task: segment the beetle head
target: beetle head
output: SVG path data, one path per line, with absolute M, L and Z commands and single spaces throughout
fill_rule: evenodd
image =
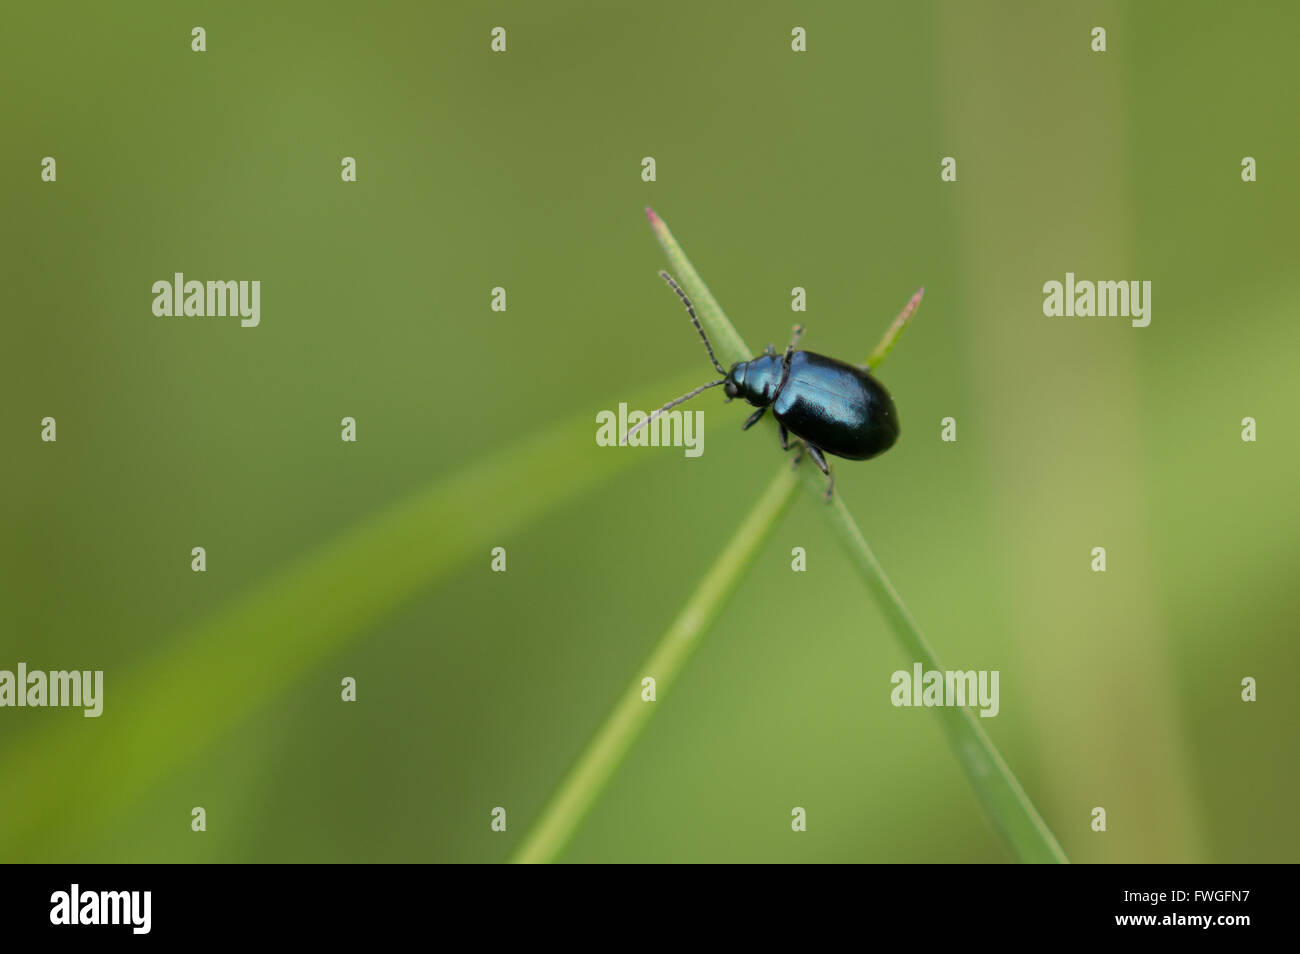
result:
M 727 375 L 724 384 L 724 392 L 730 400 L 743 394 L 746 363 L 735 363 Z

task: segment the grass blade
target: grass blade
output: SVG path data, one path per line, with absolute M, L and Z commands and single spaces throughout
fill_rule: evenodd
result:
M 981 725 L 979 717 L 968 707 L 936 707 L 947 738 L 983 807 L 986 815 L 1019 861 L 1067 863 L 1063 850 Z M 838 492 L 827 510 L 837 536 L 862 577 L 910 661 L 922 663 L 923 669 L 938 671 L 944 669 L 896 589 L 887 576 Z M 806 482 L 817 494 L 823 493 L 823 478 L 811 468 L 803 468 Z
M 751 358 L 754 354 L 729 320 L 663 221 L 650 207 L 645 210 L 654 234 L 666 255 L 670 266 L 669 271 L 691 298 L 701 324 L 709 336 L 715 350 L 724 366 Z
M 866 365 L 874 370 L 884 358 L 894 346 L 919 305 L 924 293 L 924 287 L 921 287 L 912 297 L 884 334 L 877 346 L 867 360 Z
M 641 677 L 654 676 L 658 693 L 666 692 L 737 585 L 792 500 L 798 474 L 785 466 L 764 492 L 698 585 L 655 649 L 564 781 L 512 860 L 520 864 L 555 860 L 650 718 L 657 704 L 641 700 Z

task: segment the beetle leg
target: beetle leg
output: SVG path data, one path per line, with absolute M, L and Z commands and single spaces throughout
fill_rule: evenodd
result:
M 793 333 L 791 341 L 787 347 L 783 357 L 783 384 L 784 382 L 784 377 L 788 376 L 791 359 L 797 344 L 804 331 L 804 327 L 800 324 L 796 324 L 793 329 Z
M 803 451 L 803 442 L 797 438 L 793 441 L 789 440 L 788 430 L 784 424 L 779 422 L 779 434 L 782 450 L 787 452 L 793 447 L 797 450 L 792 460 L 792 468 L 797 466 L 802 459 Z
M 769 356 L 775 356 L 776 353 L 774 345 L 768 344 L 765 348 L 763 354 Z
M 746 421 L 742 427 L 742 430 L 747 430 L 761 419 L 768 409 L 768 407 L 764 406 L 755 411 Z
M 825 497 L 828 503 L 832 496 L 834 484 L 834 479 L 829 466 L 822 451 L 818 448 L 808 443 L 807 447 L 810 455 L 821 471 L 828 477 Z

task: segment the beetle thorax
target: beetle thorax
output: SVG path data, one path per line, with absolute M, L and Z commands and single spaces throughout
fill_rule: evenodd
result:
M 764 355 L 747 362 L 742 362 L 733 366 L 728 376 L 727 394 L 742 397 L 753 406 L 764 407 L 772 404 L 779 393 L 783 377 L 783 363 L 781 357 Z

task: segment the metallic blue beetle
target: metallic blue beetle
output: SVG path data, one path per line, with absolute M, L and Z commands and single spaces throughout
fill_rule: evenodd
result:
M 712 387 L 722 385 L 729 400 L 740 396 L 757 409 L 745 422 L 742 429 L 749 429 L 771 408 L 778 422 L 782 450 L 798 447 L 806 450 L 827 478 L 826 498 L 829 502 L 835 484 L 825 454 L 853 460 L 868 460 L 892 448 L 900 433 L 898 415 L 887 389 L 863 367 L 795 348 L 804 328 L 796 324 L 792 340 L 782 357 L 769 345 L 762 355 L 724 370 L 717 360 L 687 296 L 666 271 L 659 274 L 681 298 L 721 379 L 712 381 L 665 405 L 631 430 L 621 443 L 670 409 Z M 905 311 L 905 315 L 918 304 L 919 293 Z

